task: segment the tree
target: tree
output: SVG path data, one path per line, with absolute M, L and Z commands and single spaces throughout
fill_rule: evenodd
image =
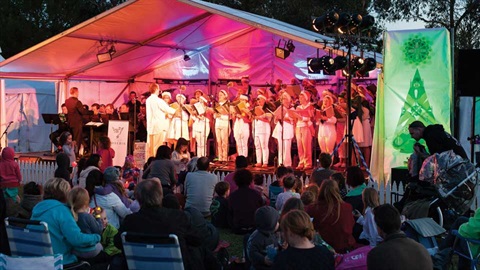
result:
M 117 5 L 126 0 L 111 0 L 107 1 L 103 0 L 2 0 L 0 7 L 0 23 L 1 27 L 0 34 L 0 46 L 3 50 L 2 55 L 6 58 L 10 57 L 28 48 L 68 29 Z
M 401 20 L 417 20 L 425 22 L 427 28 L 440 27 L 444 27 L 450 31 L 454 38 L 455 42 L 455 48 L 460 49 L 469 49 L 480 48 L 480 29 L 478 25 L 480 22 L 480 0 L 373 0 L 372 8 L 382 20 L 393 22 Z

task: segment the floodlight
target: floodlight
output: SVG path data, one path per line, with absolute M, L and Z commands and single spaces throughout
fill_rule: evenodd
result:
M 335 68 L 337 70 L 345 68 L 348 62 L 346 57 L 342 56 L 338 56 L 334 58 Z
M 348 14 L 346 13 L 342 13 L 339 17 L 339 18 L 336 24 L 337 28 L 337 31 L 341 34 L 345 34 L 348 32 L 348 28 L 352 17 Z
M 376 60 L 373 58 L 366 58 L 365 60 L 364 58 L 364 63 L 362 67 L 356 72 L 356 75 L 360 77 L 365 77 L 369 75 L 369 71 L 374 70 L 376 67 Z
M 276 47 L 275 50 L 275 56 L 282 59 L 286 59 L 290 54 L 290 50 L 289 52 L 287 49 L 279 47 Z
M 366 16 L 363 16 L 362 20 L 359 26 L 360 30 L 362 31 L 370 28 L 375 24 L 375 20 L 373 16 L 369 15 L 364 15 Z
M 307 58 L 307 61 L 308 73 L 313 74 L 319 74 L 322 69 L 322 67 L 321 63 L 320 58 Z
M 112 60 L 112 56 L 108 51 L 103 53 L 98 53 L 97 55 L 97 59 L 98 63 L 102 63 L 107 62 Z
M 328 13 L 317 18 L 313 20 L 312 25 L 313 29 L 318 32 L 324 31 L 329 32 L 333 32 L 333 28 L 339 19 L 339 15 L 336 11 L 332 11 Z

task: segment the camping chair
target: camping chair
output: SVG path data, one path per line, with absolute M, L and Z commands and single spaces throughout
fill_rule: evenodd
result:
M 56 256 L 59 254 L 54 254 L 47 223 L 39 221 L 15 218 L 6 218 L 5 222 L 7 234 L 12 256 L 19 256 L 26 257 L 51 255 Z M 81 261 L 81 262 L 65 265 L 64 264 L 63 269 L 82 269 L 91 266 L 86 262 Z M 62 259 L 60 259 L 61 264 Z
M 438 244 L 436 240 L 436 236 L 442 234 L 446 230 L 439 225 L 431 218 L 420 218 L 406 221 L 404 230 L 406 235 L 410 238 L 418 242 L 424 246 L 432 257 L 434 255 L 438 252 Z
M 472 239 L 461 236 L 457 230 L 452 230 L 452 234 L 457 237 L 456 238 L 453 247 L 453 252 L 459 256 L 470 261 L 472 270 L 476 270 L 478 268 L 476 267 L 479 262 L 480 258 L 480 254 L 475 254 L 477 255 L 472 254 L 471 246 L 469 245 L 473 244 L 476 245 L 480 245 L 480 240 L 478 239 Z
M 129 270 L 140 269 L 160 269 L 183 270 L 184 266 L 178 238 L 175 234 L 163 235 L 153 235 L 129 232 L 123 232 L 121 235 L 124 252 Z

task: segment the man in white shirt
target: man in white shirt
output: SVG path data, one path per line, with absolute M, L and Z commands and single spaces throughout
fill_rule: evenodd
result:
M 149 86 L 149 90 L 151 94 L 146 101 L 146 111 L 147 131 L 148 157 L 156 155 L 156 149 L 161 145 L 165 143 L 167 129 L 169 128 L 168 121 L 166 115 L 175 113 L 175 109 L 169 107 L 167 103 L 162 99 L 158 97 L 160 92 L 160 88 L 157 83 L 153 83 Z

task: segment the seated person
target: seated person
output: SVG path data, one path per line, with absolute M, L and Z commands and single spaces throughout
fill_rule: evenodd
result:
M 395 207 L 389 204 L 385 204 L 377 207 L 373 211 L 375 223 L 377 224 L 378 233 L 384 240 L 369 252 L 367 259 L 367 265 L 369 270 L 384 269 L 387 264 L 389 269 L 394 270 L 408 269 L 415 270 L 433 269 L 432 260 L 426 248 L 419 243 L 409 238 L 400 230 L 401 224 L 400 214 Z

